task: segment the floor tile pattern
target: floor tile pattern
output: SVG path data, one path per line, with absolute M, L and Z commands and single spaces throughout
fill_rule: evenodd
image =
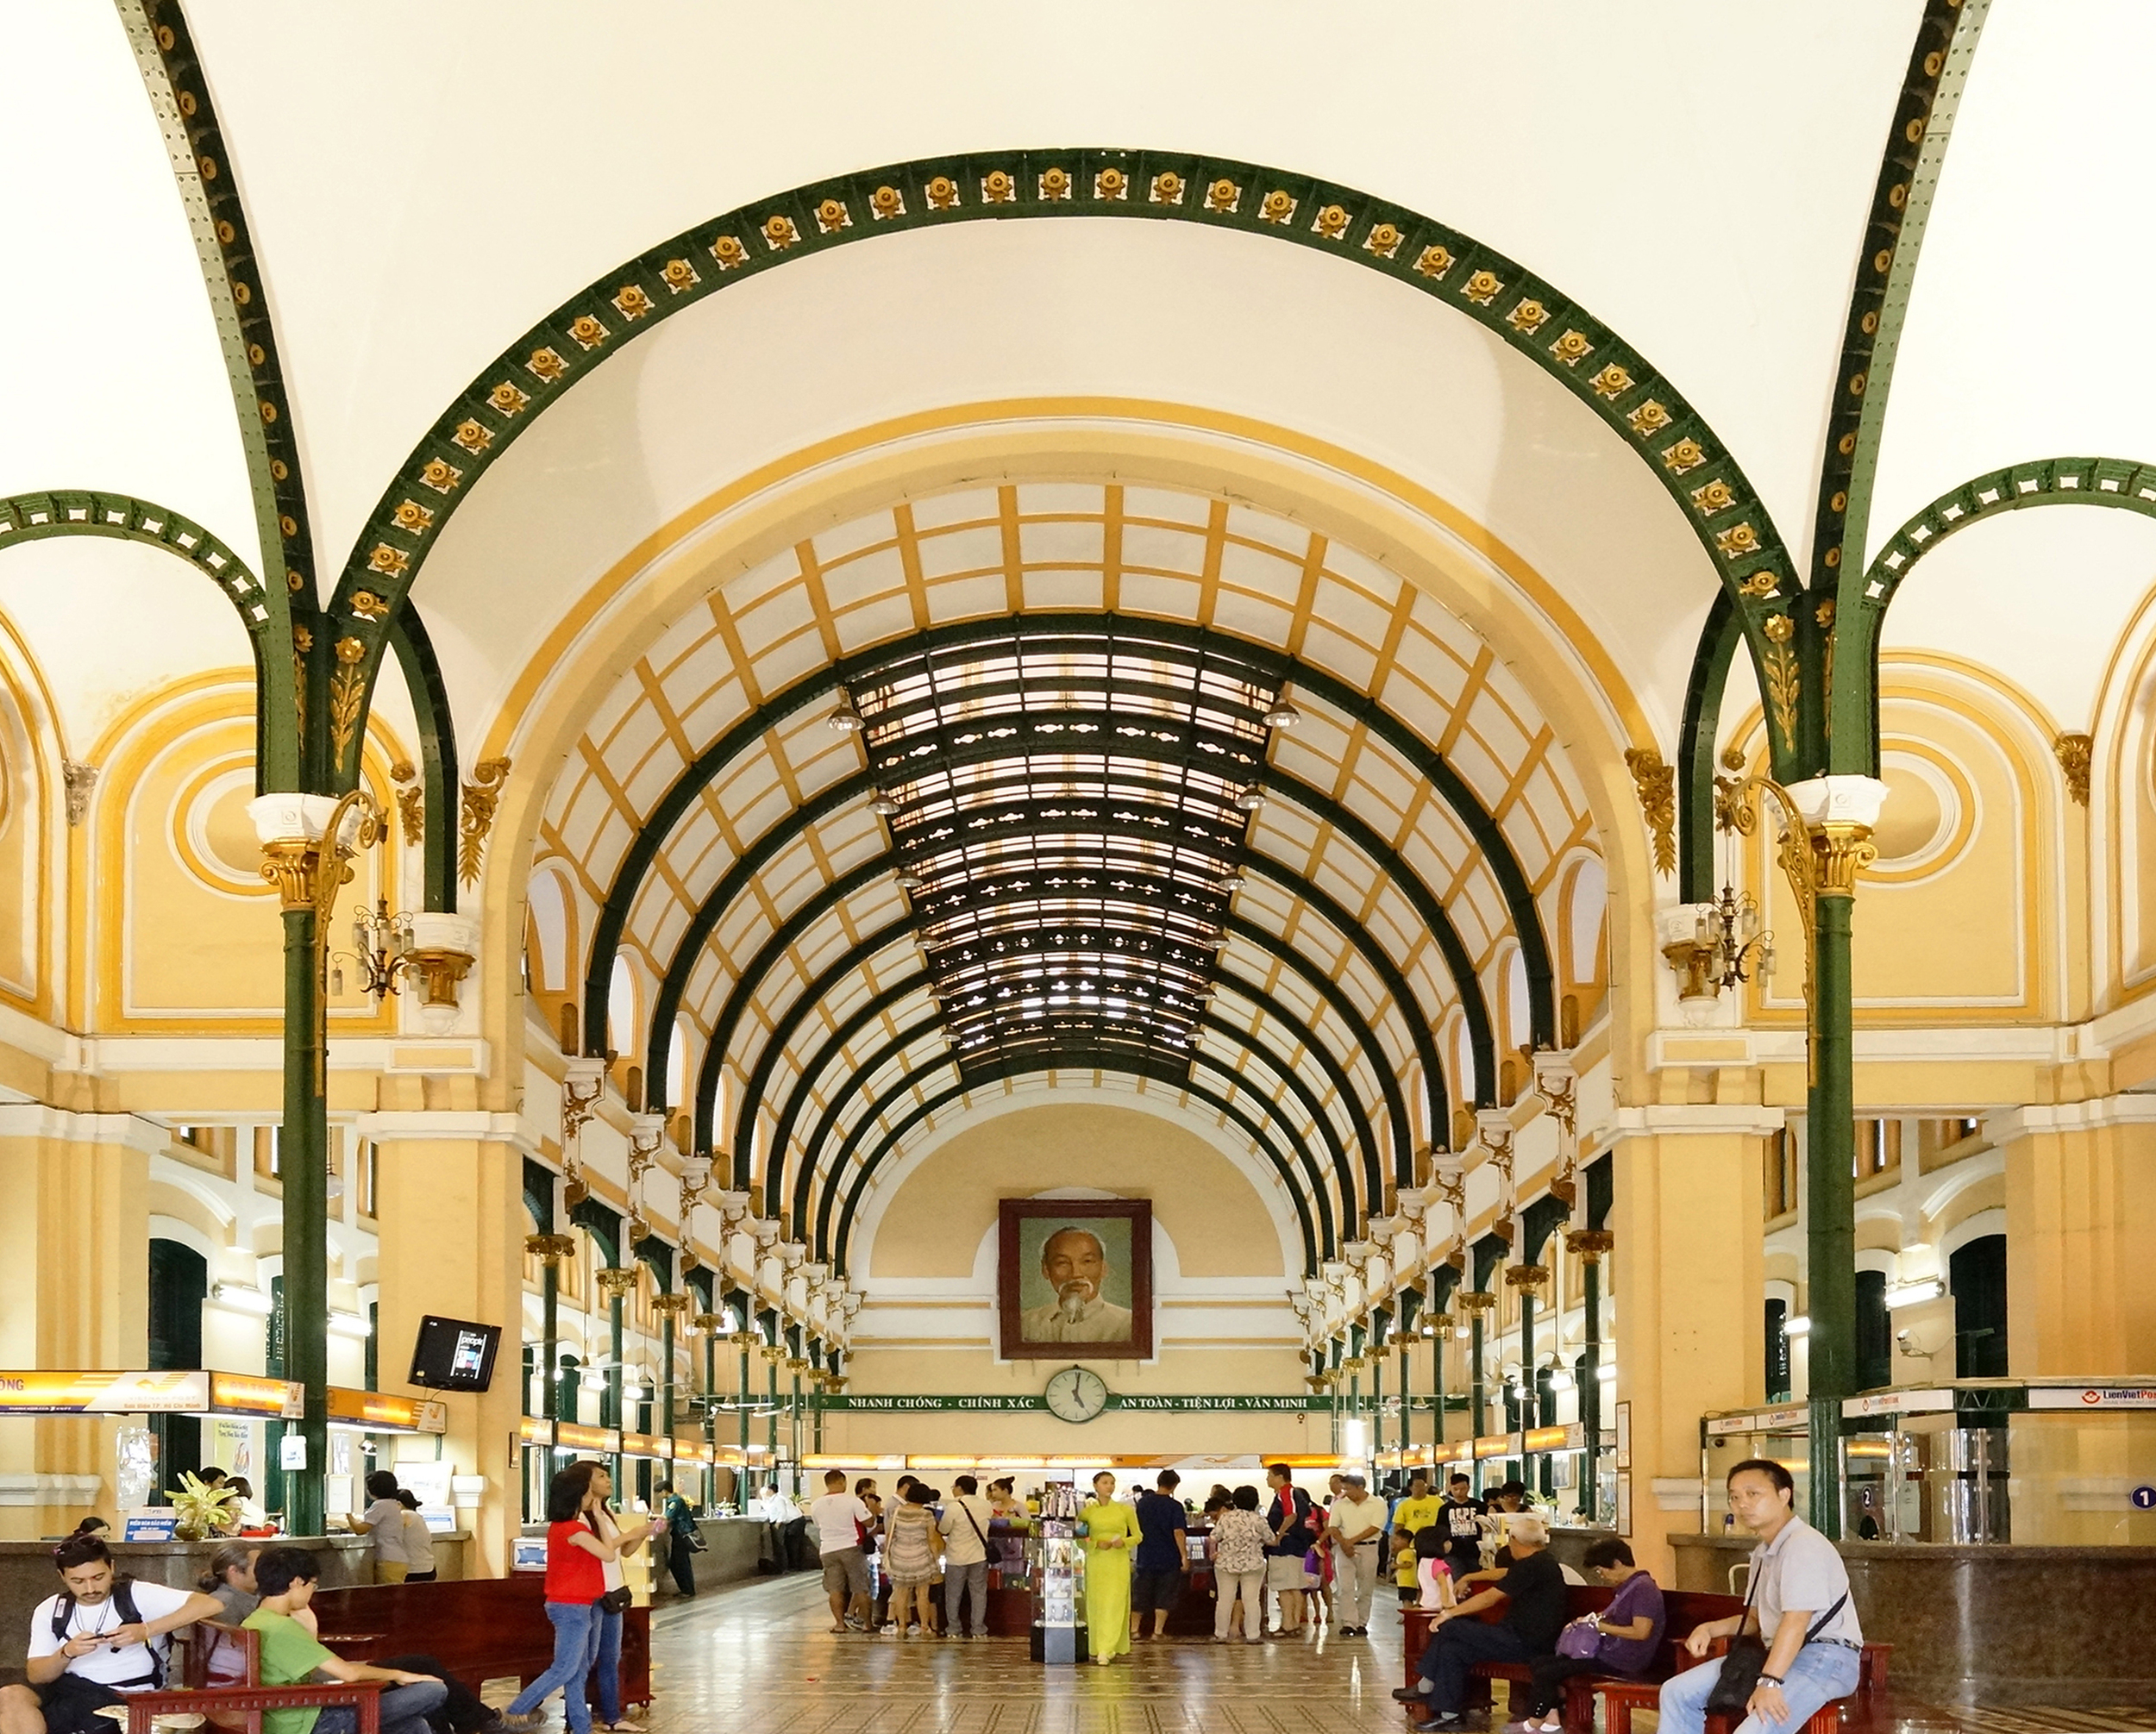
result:
M 1117 1666 L 1047 1668 L 1031 1662 L 1018 1640 L 956 1641 L 831 1634 L 817 1580 L 805 1575 L 736 1585 L 654 1610 L 655 1702 L 649 1718 L 649 1734 L 698 1734 L 718 1727 L 759 1734 L 1403 1734 L 1407 1725 L 1388 1693 L 1401 1677 L 1398 1624 L 1379 1618 L 1368 1638 L 1339 1638 L 1326 1631 L 1250 1646 L 1182 1639 L 1140 1643 Z M 2156 1734 L 2156 1706 L 2088 1710 L 1936 1708 L 1899 1701 L 1845 1725 L 1848 1734 Z M 1654 1718 L 1642 1714 L 1633 1726 L 1651 1734 Z

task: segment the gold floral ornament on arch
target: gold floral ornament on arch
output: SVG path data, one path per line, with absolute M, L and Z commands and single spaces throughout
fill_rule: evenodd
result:
M 424 833 L 424 796 L 416 767 L 408 761 L 400 760 L 391 767 L 389 774 L 392 784 L 396 785 L 395 800 L 398 808 L 403 840 L 407 846 L 416 847 L 423 843 Z
M 478 880 L 484 843 L 494 820 L 501 791 L 512 763 L 508 757 L 482 761 L 473 767 L 473 781 L 462 786 L 459 816 L 459 879 L 467 887 Z
M 1015 201 L 1016 184 L 1014 177 L 1006 171 L 997 169 L 982 177 L 981 182 L 981 198 L 985 203 L 1007 203 Z
M 876 187 L 868 200 L 872 220 L 883 221 L 904 216 L 907 213 L 903 193 L 897 188 L 887 185 Z
M 340 667 L 331 680 L 329 698 L 332 747 L 334 761 L 341 765 L 348 756 L 363 705 L 366 687 L 360 666 L 367 656 L 367 645 L 358 637 L 347 636 L 337 641 L 333 649 Z

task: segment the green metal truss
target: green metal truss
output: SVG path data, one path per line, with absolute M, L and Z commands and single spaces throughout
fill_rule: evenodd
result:
M 164 138 L 201 269 L 233 398 L 263 560 L 273 575 L 262 597 L 273 637 L 289 651 L 262 659 L 260 785 L 267 790 L 319 789 L 326 767 L 310 745 L 322 740 L 324 678 L 331 648 L 319 625 L 311 541 L 298 447 L 261 270 L 204 72 L 179 0 L 116 0 L 117 9 Z

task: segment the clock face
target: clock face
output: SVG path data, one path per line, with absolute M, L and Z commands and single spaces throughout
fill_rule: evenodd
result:
M 1108 1395 L 1107 1388 L 1100 1376 L 1083 1368 L 1073 1367 L 1054 1375 L 1045 1385 L 1044 1395 L 1048 1412 L 1061 1420 L 1075 1424 L 1088 1421 L 1105 1411 Z

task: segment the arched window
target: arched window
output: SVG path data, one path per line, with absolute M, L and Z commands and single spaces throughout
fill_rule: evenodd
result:
M 614 960 L 610 983 L 607 1012 L 607 1048 L 617 1055 L 633 1052 L 636 1044 L 636 1033 L 641 1023 L 636 977 L 626 956 L 617 954 Z

